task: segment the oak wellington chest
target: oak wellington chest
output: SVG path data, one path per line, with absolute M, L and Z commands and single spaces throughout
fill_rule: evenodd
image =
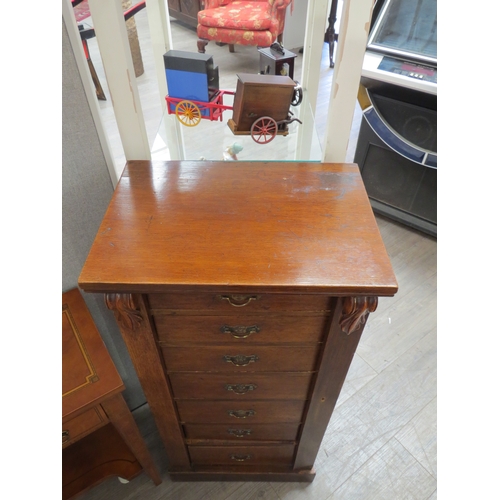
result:
M 114 312 L 168 453 L 170 476 L 176 480 L 242 480 L 313 481 L 314 461 L 369 313 L 376 310 L 378 297 L 395 295 L 397 283 L 356 164 L 249 162 L 129 161 L 126 166 L 78 281 L 83 291 L 104 293 L 107 306 Z

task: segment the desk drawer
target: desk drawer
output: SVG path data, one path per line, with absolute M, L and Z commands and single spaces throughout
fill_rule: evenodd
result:
M 283 294 L 273 294 L 245 293 L 240 294 L 228 293 L 178 293 L 174 294 L 148 294 L 149 306 L 153 311 L 157 309 L 198 311 L 205 310 L 222 313 L 237 314 L 242 311 L 247 312 L 299 311 L 330 311 L 331 297 L 323 295 L 293 294 L 289 295 Z
M 228 424 L 214 424 L 210 425 L 198 424 L 188 424 L 184 425 L 184 430 L 187 439 L 221 440 L 240 441 L 294 441 L 297 437 L 299 426 L 295 423 L 252 424 L 248 421 L 235 422 Z
M 250 345 L 238 346 L 209 346 L 187 347 L 161 347 L 168 372 L 194 372 L 198 371 L 219 372 L 281 372 L 303 372 L 314 371 L 320 344 L 314 346 L 303 346 L 291 347 Z
M 304 344 L 316 344 L 322 341 L 328 322 L 328 317 L 320 314 L 312 316 L 270 315 L 241 315 L 237 317 L 227 316 L 172 316 L 157 314 L 154 319 L 159 340 L 170 345 L 195 344 L 208 344 L 223 343 L 227 345 L 240 343 L 289 344 L 297 343 Z
M 311 379 L 311 373 L 293 373 L 261 374 L 249 372 L 244 374 L 170 373 L 170 379 L 175 399 L 205 399 L 246 401 L 250 400 L 269 399 L 276 400 L 281 399 L 290 400 L 288 399 L 306 400 Z
M 295 446 L 292 444 L 284 445 L 262 446 L 188 446 L 189 453 L 193 465 L 250 465 L 254 464 L 261 465 L 265 464 L 274 465 L 292 465 Z
M 65 447 L 90 433 L 104 425 L 108 422 L 108 418 L 100 406 L 97 406 L 67 421 L 62 424 L 62 445 Z
M 251 401 L 241 400 L 237 401 L 185 400 L 179 400 L 176 402 L 181 423 L 226 424 L 233 426 L 256 424 L 291 423 L 300 423 L 303 415 L 305 401 L 292 400 L 284 401 Z

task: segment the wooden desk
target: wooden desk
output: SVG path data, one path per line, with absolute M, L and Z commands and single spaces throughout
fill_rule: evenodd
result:
M 63 294 L 62 299 L 62 347 L 63 355 L 62 394 L 63 498 L 68 499 L 98 483 L 107 477 L 115 475 L 128 480 L 137 475 L 144 469 L 157 485 L 162 482 L 132 415 L 121 393 L 125 388 L 94 323 L 79 290 L 76 288 Z
M 378 296 L 394 296 L 398 286 L 356 164 L 171 161 L 167 162 L 129 161 L 126 166 L 78 281 L 84 291 L 105 293 L 107 306 L 114 312 L 169 455 L 170 475 L 174 480 L 313 481 L 314 461 L 369 313 L 376 310 Z

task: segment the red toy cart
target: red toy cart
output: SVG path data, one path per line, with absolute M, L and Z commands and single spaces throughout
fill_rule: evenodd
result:
M 191 127 L 198 125 L 202 119 L 207 119 L 211 121 L 222 121 L 223 112 L 227 110 L 232 110 L 233 106 L 224 105 L 224 95 L 235 95 L 235 92 L 224 90 L 218 90 L 211 101 L 207 102 L 190 100 L 166 96 L 167 108 L 169 114 L 175 114 L 177 118 L 183 125 Z

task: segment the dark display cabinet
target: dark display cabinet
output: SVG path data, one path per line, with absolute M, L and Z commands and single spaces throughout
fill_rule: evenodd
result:
M 436 0 L 378 0 L 363 64 L 359 99 L 363 112 L 361 127 L 354 160 L 359 165 L 372 206 L 375 211 L 432 235 L 437 236 L 437 45 Z

